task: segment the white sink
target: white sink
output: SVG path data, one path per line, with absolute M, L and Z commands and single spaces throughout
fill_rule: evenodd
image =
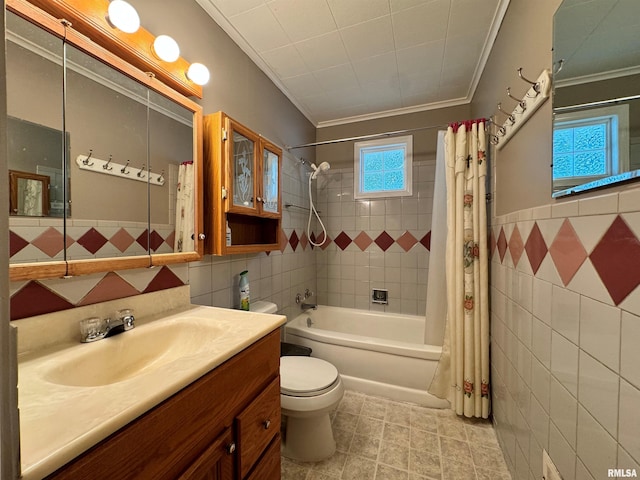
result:
M 81 344 L 69 349 L 57 358 L 53 367 L 43 370 L 43 379 L 48 382 L 60 385 L 78 387 L 92 387 L 108 385 L 124 381 L 151 371 L 176 360 L 198 353 L 206 349 L 227 330 L 214 322 L 207 322 L 197 318 L 182 317 L 168 321 L 160 321 L 142 325 L 118 335 L 87 344 Z

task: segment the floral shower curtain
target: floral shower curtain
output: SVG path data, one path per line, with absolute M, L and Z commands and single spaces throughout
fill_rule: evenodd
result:
M 194 180 L 194 170 L 193 161 L 184 162 L 179 166 L 176 196 L 176 212 L 175 229 L 174 252 L 187 252 L 195 250 L 194 233 L 194 198 L 193 194 Z
M 487 171 L 485 121 L 477 120 L 449 125 L 445 140 L 447 211 L 446 274 L 447 294 L 447 319 L 443 354 L 430 391 L 449 400 L 454 411 L 461 416 L 487 418 L 490 411 L 489 378 L 490 373 L 489 360 L 488 258 L 486 203 L 486 187 L 485 183 Z

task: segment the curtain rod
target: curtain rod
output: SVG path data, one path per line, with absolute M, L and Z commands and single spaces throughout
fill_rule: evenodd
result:
M 289 151 L 295 149 L 318 146 L 337 143 L 341 143 L 350 141 L 370 139 L 391 136 L 422 130 L 438 128 L 447 128 L 449 124 L 443 124 L 439 125 L 435 125 L 424 127 L 387 132 L 375 134 L 364 135 L 352 137 L 348 137 L 332 140 L 309 143 L 295 146 L 288 146 L 285 148 Z
M 325 145 L 337 143 L 341 143 L 350 141 L 372 139 L 398 135 L 417 131 L 433 129 L 447 129 L 450 124 L 439 124 L 429 126 L 393 131 L 391 131 L 375 134 L 364 135 L 352 137 L 348 137 L 337 139 L 303 144 L 295 146 L 287 146 L 285 147 L 287 151 L 295 149 Z M 492 123 L 491 119 L 486 119 L 486 125 Z
M 640 99 L 640 94 L 635 95 L 624 97 L 620 97 L 612 99 L 592 102 L 561 107 L 556 107 L 553 109 L 554 113 L 583 109 L 591 108 L 600 106 L 604 106 L 629 101 Z

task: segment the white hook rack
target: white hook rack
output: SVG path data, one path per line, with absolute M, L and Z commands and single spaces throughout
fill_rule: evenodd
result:
M 130 179 L 159 186 L 163 186 L 165 182 L 164 172 L 159 174 L 143 169 L 132 167 L 128 163 L 125 165 L 116 163 L 111 161 L 111 157 L 108 161 L 96 158 L 91 153 L 88 155 L 77 155 L 76 162 L 79 168 L 83 170 L 87 170 L 108 175 Z
M 507 119 L 502 125 L 494 137 L 497 139 L 496 148 L 501 149 L 509 140 L 526 122 L 535 112 L 549 97 L 551 89 L 551 78 L 549 69 L 545 69 L 523 97 L 521 101 L 515 108 Z M 520 68 L 519 73 L 521 78 L 529 83 L 533 83 L 522 77 Z M 513 98 L 509 93 L 509 98 Z M 514 120 L 513 123 L 510 119 Z

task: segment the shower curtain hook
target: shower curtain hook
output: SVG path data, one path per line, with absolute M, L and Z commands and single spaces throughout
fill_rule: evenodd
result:
M 497 104 L 497 107 L 499 111 L 507 116 L 511 124 L 512 127 L 516 122 L 514 115 L 508 113 L 503 110 L 502 110 L 501 106 L 502 106 L 501 102 Z
M 532 87 L 536 94 L 532 97 L 528 94 L 526 95 L 530 98 L 535 98 L 540 92 L 540 86 L 538 82 L 534 82 L 528 79 L 522 75 L 523 66 L 517 69 L 517 70 L 519 77 L 526 82 L 532 85 Z
M 520 100 L 515 97 L 512 96 L 510 91 L 510 87 L 507 87 L 506 92 L 508 97 L 512 99 L 517 102 L 519 107 L 521 108 L 521 112 L 519 113 L 523 113 L 526 109 L 526 102 L 524 99 Z

